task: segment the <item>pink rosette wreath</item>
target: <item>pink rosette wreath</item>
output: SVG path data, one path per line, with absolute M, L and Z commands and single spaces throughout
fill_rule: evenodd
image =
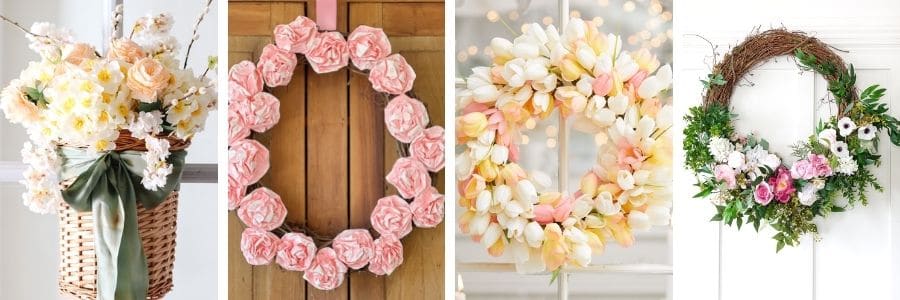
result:
M 444 197 L 432 184 L 432 177 L 444 167 L 444 129 L 439 126 L 429 126 L 429 118 L 424 104 L 410 93 L 417 74 L 400 54 L 391 54 L 391 44 L 382 29 L 359 25 L 346 39 L 342 33 L 320 31 L 314 21 L 302 16 L 291 23 L 275 26 L 274 43 L 264 47 L 258 62 L 243 61 L 236 64 L 229 70 L 229 158 L 228 205 L 247 227 L 242 234 L 241 250 L 250 265 L 264 265 L 274 262 L 287 270 L 304 272 L 303 278 L 311 285 L 322 290 L 331 290 L 340 286 L 349 272 L 365 270 L 377 275 L 389 275 L 403 263 L 403 246 L 401 240 L 416 227 L 433 228 L 443 221 Z M 272 88 L 289 84 L 295 68 L 306 62 L 317 74 L 328 73 L 347 67 L 356 72 L 367 74 L 374 90 L 391 99 L 385 106 L 385 124 L 390 134 L 396 139 L 400 156 L 384 180 L 397 188 L 398 194 L 379 198 L 370 216 L 372 227 L 347 229 L 333 238 L 322 237 L 303 225 L 284 222 L 288 210 L 276 192 L 257 183 L 269 170 L 269 152 L 264 145 L 252 139 L 253 132 L 262 133 L 276 126 L 279 120 L 279 100 L 269 92 Z

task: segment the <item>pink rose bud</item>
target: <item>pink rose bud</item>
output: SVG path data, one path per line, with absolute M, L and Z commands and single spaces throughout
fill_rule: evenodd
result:
M 340 233 L 332 242 L 332 247 L 335 251 L 338 259 L 348 267 L 354 269 L 360 269 L 370 262 L 374 254 L 374 250 L 373 239 L 368 230 L 360 229 L 347 229 Z
M 304 16 L 300 16 L 288 24 L 275 26 L 274 37 L 276 45 L 280 48 L 290 52 L 305 54 L 309 48 L 309 44 L 318 34 L 318 29 L 316 23 L 312 20 Z
M 285 86 L 290 82 L 297 64 L 297 59 L 296 54 L 277 47 L 277 46 L 270 44 L 264 47 L 258 63 L 258 69 L 266 84 L 270 87 Z
M 250 129 L 247 125 L 243 115 L 239 112 L 238 105 L 233 102 L 229 107 L 228 114 L 228 118 L 229 146 L 240 140 L 247 138 L 250 134 Z
M 414 70 L 400 54 L 393 54 L 384 59 L 378 61 L 372 66 L 369 76 L 369 80 L 372 84 L 374 90 L 394 95 L 401 95 L 411 90 L 416 77 Z
M 275 229 L 282 225 L 287 214 L 287 210 L 279 195 L 267 188 L 263 187 L 254 190 L 245 196 L 238 211 L 237 215 L 246 226 L 253 228 L 257 228 L 270 231 Z
M 339 32 L 322 32 L 310 42 L 310 47 L 306 54 L 307 61 L 316 73 L 320 74 L 333 72 L 347 66 L 349 58 L 348 47 L 347 43 Z
M 341 285 L 348 270 L 346 266 L 338 260 L 335 251 L 331 248 L 321 248 L 318 252 L 309 268 L 305 271 L 303 278 L 311 285 L 320 290 L 333 290 Z
M 265 175 L 269 168 L 269 151 L 261 144 L 254 140 L 240 140 L 231 145 L 229 152 L 229 168 L 228 173 L 229 179 L 233 180 L 238 184 L 248 186 L 258 181 Z
M 247 262 L 252 265 L 264 265 L 269 264 L 276 254 L 276 249 L 278 245 L 279 241 L 278 237 L 274 234 L 265 230 L 254 228 L 246 228 L 243 232 L 241 238 L 241 250 Z
M 437 172 L 444 168 L 444 129 L 439 126 L 434 126 L 427 129 L 420 135 L 411 142 L 409 149 L 412 157 L 424 164 L 429 171 L 433 172 Z
M 370 220 L 373 228 L 382 235 L 390 234 L 401 238 L 412 232 L 412 212 L 407 202 L 398 196 L 394 195 L 379 199 L 371 214 Z
M 431 186 L 415 198 L 409 205 L 413 215 L 413 220 L 416 226 L 422 228 L 431 228 L 435 227 L 442 222 L 444 214 L 444 196 L 439 193 L 437 189 Z
M 374 250 L 375 254 L 369 265 L 368 270 L 374 274 L 379 275 L 389 275 L 399 266 L 403 263 L 403 246 L 399 239 L 393 235 L 387 234 L 389 235 L 383 235 L 374 241 Z
M 358 27 L 350 34 L 348 38 L 349 56 L 355 66 L 362 70 L 369 70 L 378 61 L 387 57 L 391 52 L 391 45 L 386 35 L 382 29 L 363 25 Z
M 243 200 L 246 193 L 246 186 L 237 183 L 229 177 L 228 184 L 228 209 L 231 210 L 237 209 L 241 204 Z
M 242 97 L 246 98 L 254 95 L 262 91 L 263 87 L 263 79 L 256 66 L 251 61 L 242 61 L 232 67 L 229 72 L 229 93 L 230 99 L 236 99 Z
M 399 95 L 394 98 L 386 105 L 384 113 L 385 117 L 385 125 L 391 135 L 399 141 L 405 143 L 409 143 L 414 139 L 423 133 L 429 121 L 427 110 L 421 101 L 403 95 Z
M 245 110 L 250 114 L 245 117 L 247 121 L 249 128 L 257 132 L 264 132 L 270 129 L 278 123 L 280 119 L 280 101 L 274 96 L 264 91 L 253 96 L 249 102 L 249 108 Z
M 404 198 L 411 199 L 424 191 L 427 187 L 431 186 L 431 179 L 424 165 L 416 160 L 409 158 L 399 158 L 394 164 L 392 169 L 386 177 L 386 180 L 395 187 L 400 195 Z
M 286 233 L 281 239 L 277 249 L 276 260 L 279 265 L 287 270 L 294 271 L 306 271 L 311 265 L 316 254 L 316 246 L 313 239 L 302 233 Z

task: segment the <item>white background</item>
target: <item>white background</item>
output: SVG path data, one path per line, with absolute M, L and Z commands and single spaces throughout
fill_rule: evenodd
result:
M 58 299 L 56 277 L 58 254 L 56 216 L 32 214 L 21 202 L 22 188 L 17 184 L 0 184 L 0 299 Z M 217 268 L 217 193 L 215 184 L 182 184 L 179 208 L 176 257 L 174 275 L 174 289 L 166 299 L 216 299 L 217 272 L 227 270 L 224 266 Z M 32 22 L 47 21 L 71 28 L 78 39 L 100 47 L 103 19 L 102 1 L 40 0 L 17 1 L 0 0 L 0 13 L 29 27 Z M 173 32 L 182 44 L 182 53 L 191 36 L 191 29 L 205 0 L 125 0 L 125 30 L 139 17 L 147 13 L 171 12 L 176 20 Z M 29 61 L 37 59 L 37 55 L 27 48 L 27 42 L 22 33 L 3 23 L 0 27 L 0 84 L 5 85 L 19 74 Z M 207 55 L 216 55 L 217 21 L 218 1 L 214 1 L 209 15 L 200 28 L 200 40 L 193 46 L 190 67 L 201 72 L 205 68 Z M 188 163 L 213 163 L 217 162 L 216 139 L 217 134 L 216 115 L 213 111 L 207 122 L 207 129 L 196 137 L 187 157 Z M 3 119 L 0 123 L 0 161 L 20 161 L 19 151 L 26 138 L 21 127 L 11 125 Z
M 899 299 L 900 249 L 900 153 L 883 134 L 880 149 L 883 165 L 874 172 L 886 189 L 884 193 L 871 193 L 869 206 L 855 208 L 818 221 L 822 241 L 805 238 L 799 247 L 787 248 L 776 254 L 771 229 L 756 233 L 749 225 L 740 231 L 708 221 L 714 212 L 713 206 L 704 200 L 689 198 L 697 191 L 691 186 L 695 179 L 686 170 L 676 174 L 674 229 L 674 299 Z M 709 72 L 712 52 L 709 45 L 691 34 L 702 35 L 718 45 L 718 53 L 725 54 L 730 46 L 741 41 L 756 25 L 766 29 L 783 25 L 792 30 L 803 30 L 838 48 L 849 51 L 842 55 L 846 61 L 855 65 L 859 77 L 857 86 L 863 88 L 874 83 L 882 84 L 889 91 L 883 100 L 890 103 L 892 115 L 900 116 L 900 72 L 900 1 L 728 1 L 702 0 L 677 2 L 675 19 L 675 82 L 676 116 L 684 115 L 689 107 L 699 104 L 702 87 L 698 80 Z M 833 113 L 833 109 L 820 101 L 826 93 L 826 83 L 821 77 L 808 72 L 801 73 L 792 60 L 782 58 L 759 67 L 736 91 L 732 99 L 733 109 L 739 116 L 736 126 L 741 133 L 754 131 L 767 139 L 784 159 L 790 156 L 789 146 L 812 133 L 815 120 Z M 676 164 L 683 164 L 683 151 L 676 146 Z M 674 144 L 680 145 L 682 138 L 679 131 Z

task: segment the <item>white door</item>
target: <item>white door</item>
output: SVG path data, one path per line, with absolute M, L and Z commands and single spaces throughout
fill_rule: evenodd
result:
M 900 187 L 900 149 L 892 146 L 884 135 L 879 151 L 882 155 L 882 166 L 874 171 L 885 189 L 883 193 L 871 192 L 869 205 L 833 214 L 826 220 L 818 219 L 821 241 L 806 237 L 798 247 L 788 247 L 776 254 L 772 228 L 767 228 L 758 233 L 748 226 L 740 230 L 708 221 L 716 210 L 706 200 L 690 198 L 695 192 L 693 175 L 684 169 L 675 175 L 676 193 L 673 224 L 674 298 L 682 299 L 900 299 Z M 763 30 L 783 26 L 790 30 L 802 30 L 847 53 L 840 53 L 847 63 L 853 63 L 858 74 L 858 88 L 878 83 L 889 90 L 885 100 L 890 104 L 892 115 L 900 115 L 900 1 L 765 1 L 724 1 L 702 0 L 678 2 L 676 7 L 675 86 L 676 115 L 684 115 L 689 107 L 700 104 L 702 89 L 699 79 L 709 73 L 712 63 L 712 47 L 705 41 L 693 34 L 700 35 L 717 45 L 716 52 L 721 56 L 758 26 Z M 793 59 L 784 57 L 765 64 L 753 71 L 736 90 L 731 102 L 733 111 L 739 115 L 736 127 L 740 132 L 754 132 L 767 139 L 783 158 L 790 157 L 790 145 L 810 135 L 818 118 L 829 116 L 834 110 L 822 101 L 827 92 L 827 85 L 820 75 L 800 71 Z M 683 151 L 676 149 L 677 164 L 683 164 Z M 680 131 L 675 143 L 680 146 Z

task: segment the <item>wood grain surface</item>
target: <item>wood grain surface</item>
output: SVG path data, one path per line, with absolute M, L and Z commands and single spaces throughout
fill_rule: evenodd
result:
M 344 70 L 327 74 L 316 74 L 308 67 L 298 67 L 289 86 L 275 89 L 274 93 L 281 101 L 281 121 L 266 134 L 255 134 L 256 138 L 268 146 L 271 152 L 272 167 L 262 183 L 281 195 L 289 211 L 287 220 L 305 223 L 318 232 L 332 237 L 344 229 L 368 226 L 370 213 L 378 199 L 395 192 L 384 178 L 397 156 L 396 143 L 383 127 L 383 105 L 387 100 L 374 92 L 365 76 Z M 332 291 L 320 291 L 304 283 L 301 272 L 285 271 L 276 265 L 254 267 L 247 264 L 240 251 L 240 236 L 244 227 L 233 212 L 229 214 L 229 299 L 443 299 L 444 283 L 444 223 L 433 229 L 417 229 L 404 239 L 404 262 L 391 276 L 376 276 L 367 272 L 352 273 L 342 286 Z M 338 0 L 338 30 L 346 32 L 361 24 L 384 28 L 392 43 L 393 52 L 402 54 L 415 69 L 417 76 L 413 93 L 425 103 L 433 124 L 444 126 L 444 68 L 443 63 L 444 25 L 444 1 L 352 1 Z M 315 1 L 229 1 L 229 66 L 243 60 L 255 61 L 263 47 L 272 41 L 272 31 L 276 25 L 289 22 L 301 14 L 315 19 Z M 439 189 L 444 191 L 442 171 L 436 180 Z

